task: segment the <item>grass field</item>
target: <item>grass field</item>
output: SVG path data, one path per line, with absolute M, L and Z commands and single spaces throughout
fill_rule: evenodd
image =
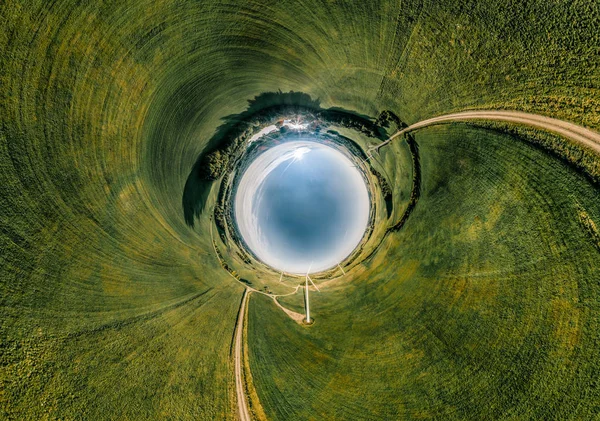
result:
M 440 114 L 474 108 L 523 110 L 565 119 L 600 131 L 600 6 L 597 1 L 427 0 L 391 1 L 236 1 L 148 0 L 135 1 L 5 0 L 0 8 L 0 419 L 236 419 L 231 345 L 243 287 L 223 270 L 212 248 L 210 212 L 202 213 L 190 228 L 181 201 L 190 170 L 226 117 L 243 112 L 251 99 L 262 93 L 295 90 L 320 100 L 322 107 L 339 107 L 373 117 L 383 110 L 392 110 L 408 123 Z M 599 188 L 565 164 L 515 137 L 481 128 L 453 125 L 417 132 L 422 170 L 422 196 L 403 229 L 387 238 L 370 260 L 314 296 L 314 326 L 305 329 L 285 316 L 268 298 L 253 294 L 249 302 L 248 357 L 256 393 L 268 419 L 486 419 L 592 419 L 599 416 L 600 222 Z M 394 194 L 393 222 L 399 219 L 409 200 L 412 173 L 410 153 L 402 140 L 383 152 L 378 170 L 391 181 Z M 292 309 L 302 311 L 301 295 L 280 300 Z M 217 201 L 218 183 L 208 193 L 209 208 Z M 228 262 L 241 261 L 218 243 Z M 382 235 L 387 226 L 377 224 L 375 234 Z M 256 285 L 270 282 L 255 274 Z M 344 136 L 361 137 L 339 128 Z
M 593 419 L 600 414 L 600 394 L 595 386 L 599 367 L 597 342 L 600 274 L 598 251 L 581 221 L 578 210 L 583 208 L 593 221 L 600 217 L 598 190 L 559 161 L 511 137 L 458 125 L 425 130 L 417 135 L 423 163 L 423 195 L 403 230 L 389 238 L 385 262 L 375 262 L 358 277 L 313 294 L 314 327 L 307 329 L 281 319 L 273 305 L 262 299 L 250 301 L 249 344 L 253 377 L 269 419 L 289 419 L 291 414 L 299 414 L 297 419 Z M 280 300 L 299 311 L 303 306 L 299 296 Z

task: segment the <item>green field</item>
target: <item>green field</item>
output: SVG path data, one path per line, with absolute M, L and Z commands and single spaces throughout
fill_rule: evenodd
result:
M 312 297 L 316 326 L 309 330 L 277 317 L 278 311 L 265 300 L 250 301 L 249 336 L 253 377 L 269 419 L 289 419 L 289 414 L 299 413 L 298 419 L 466 419 L 593 419 L 600 414 L 600 393 L 594 386 L 599 368 L 598 324 L 600 268 L 596 249 L 579 217 L 582 209 L 595 221 L 600 217 L 599 191 L 559 161 L 508 136 L 458 125 L 424 131 L 417 135 L 423 162 L 423 193 L 417 207 L 402 231 L 388 238 L 386 263 L 374 261 L 365 274 Z M 285 299 L 300 310 L 300 300 Z
M 0 10 L 0 420 L 237 419 L 232 342 L 244 286 L 225 272 L 213 249 L 211 210 L 217 201 L 218 181 L 206 191 L 207 205 L 190 226 L 184 214 L 184 187 L 201 153 L 219 144 L 218 127 L 248 108 L 248 101 L 265 92 L 304 92 L 324 108 L 337 107 L 374 118 L 383 110 L 391 110 L 407 123 L 465 109 L 514 109 L 563 119 L 600 131 L 600 3 L 593 0 L 544 0 L 272 1 L 144 0 L 134 1 L 4 0 Z M 313 419 L 597 419 L 600 415 L 600 189 L 584 172 L 597 170 L 600 158 L 575 152 L 563 159 L 559 137 L 543 144 L 556 152 L 530 145 L 534 133 L 453 123 L 416 132 L 422 174 L 420 199 L 401 230 L 384 236 L 388 226 L 400 220 L 409 202 L 413 170 L 410 152 L 403 138 L 383 149 L 374 166 L 391 182 L 395 205 L 389 220 L 378 214 L 373 237 L 384 241 L 365 262 L 358 261 L 350 273 L 312 294 L 315 325 L 306 328 L 293 322 L 266 297 L 253 293 L 249 300 L 247 349 L 254 390 L 251 402 L 268 419 L 294 420 Z M 214 238 L 223 258 L 260 287 L 282 288 L 267 270 L 244 268 L 234 248 Z M 365 146 L 379 142 L 338 126 L 335 130 Z M 293 311 L 303 311 L 301 295 L 279 300 Z

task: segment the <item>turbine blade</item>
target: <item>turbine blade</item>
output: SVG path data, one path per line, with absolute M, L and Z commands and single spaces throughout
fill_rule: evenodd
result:
M 309 281 L 310 280 L 311 283 L 315 288 L 318 292 L 320 292 L 319 288 L 316 285 L 310 277 L 310 275 L 309 277 L 307 273 L 307 277 Z
M 310 268 L 311 269 L 314 262 L 311 262 L 311 263 L 307 271 L 306 275 L 307 277 L 310 272 Z

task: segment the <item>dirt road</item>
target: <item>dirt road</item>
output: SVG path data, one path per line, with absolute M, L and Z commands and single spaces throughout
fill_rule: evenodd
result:
M 444 115 L 421 121 L 395 133 L 389 139 L 382 143 L 369 149 L 372 150 L 378 150 L 389 143 L 395 138 L 418 129 L 438 124 L 451 122 L 481 120 L 506 122 L 526 125 L 532 127 L 560 135 L 600 153 L 600 134 L 584 127 L 568 122 L 544 116 L 522 112 L 510 111 L 481 110 L 479 111 L 468 111 Z
M 305 320 L 305 315 L 292 311 L 281 305 L 275 296 L 271 296 L 275 304 L 291 318 L 291 319 L 300 324 Z
M 248 410 L 245 388 L 244 386 L 242 370 L 243 358 L 242 356 L 243 336 L 244 327 L 245 323 L 246 307 L 250 293 L 249 289 L 245 289 L 240 307 L 237 324 L 235 336 L 234 364 L 235 368 L 235 377 L 238 412 L 240 421 L 251 421 L 252 419 Z

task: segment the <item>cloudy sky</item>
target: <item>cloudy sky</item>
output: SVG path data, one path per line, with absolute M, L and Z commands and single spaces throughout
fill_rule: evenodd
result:
M 352 252 L 361 239 L 367 226 L 370 206 L 367 189 L 360 173 L 348 158 L 333 148 L 307 140 L 290 142 L 274 147 L 257 157 L 242 177 L 235 198 L 235 214 L 238 227 L 246 243 L 261 260 L 276 269 L 289 273 L 317 272 L 334 266 Z

